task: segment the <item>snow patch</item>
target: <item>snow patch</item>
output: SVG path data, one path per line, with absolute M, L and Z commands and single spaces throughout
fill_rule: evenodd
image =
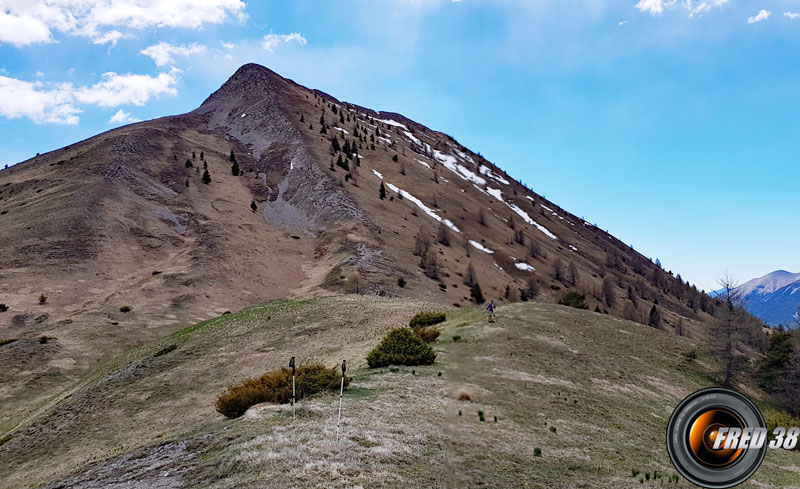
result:
M 526 263 L 521 263 L 521 262 L 515 264 L 516 268 L 520 270 L 532 272 L 535 272 L 535 268 L 532 266 Z
M 475 248 L 488 254 L 494 254 L 493 250 L 487 248 L 477 241 L 471 240 L 468 242 Z
M 503 200 L 502 196 L 502 192 L 500 189 L 496 189 L 488 187 L 487 186 L 486 192 L 498 200 L 502 202 Z
M 427 163 L 421 160 L 417 159 L 416 161 L 422 165 L 428 168 L 428 169 L 432 169 L 432 167 Z
M 577 252 L 578 250 L 575 246 L 571 245 L 568 245 L 571 250 Z
M 383 180 L 383 175 L 379 172 L 373 169 L 372 168 L 372 172 L 380 179 Z
M 395 126 L 400 127 L 404 129 L 407 129 L 405 125 L 395 121 L 387 119 L 388 120 L 378 119 L 374 119 L 376 120 L 392 126 Z
M 342 128 L 338 127 L 334 127 L 334 129 L 343 132 L 344 134 L 348 134 L 350 133 L 346 130 Z
M 443 223 L 449 228 L 458 233 L 462 232 L 448 219 L 443 219 L 433 210 L 425 205 L 422 201 L 405 191 L 390 183 L 386 182 L 386 186 L 392 191 L 398 194 L 402 193 L 403 197 L 413 203 L 424 212 L 437 221 Z M 381 175 L 374 170 L 372 171 L 377 175 Z M 380 176 L 381 180 L 382 176 Z
M 506 205 L 519 215 L 527 223 L 536 227 L 540 231 L 552 239 L 557 240 L 557 236 L 552 233 L 545 227 L 541 225 L 534 220 L 523 210 L 514 204 L 506 202 Z
M 456 157 L 449 155 L 437 150 L 433 150 L 434 157 L 444 166 L 464 180 L 472 182 L 479 185 L 486 185 L 486 180 L 475 173 L 465 166 L 458 163 Z
M 244 118 L 246 115 L 246 113 L 243 113 L 241 116 L 241 118 Z
M 412 141 L 418 145 L 422 146 L 422 142 L 411 133 L 408 131 L 404 131 L 404 134 L 408 137 L 410 141 Z

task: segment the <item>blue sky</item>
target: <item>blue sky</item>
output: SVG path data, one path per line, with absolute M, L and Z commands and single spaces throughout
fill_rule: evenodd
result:
M 14 163 L 126 123 L 193 110 L 243 63 L 258 62 L 300 83 L 374 109 L 395 111 L 449 134 L 566 209 L 597 224 L 707 291 L 726 270 L 742 282 L 780 268 L 800 272 L 798 212 L 800 175 L 800 0 L 460 0 L 266 1 L 245 3 L 239 0 L 110 0 L 69 1 L 0 0 L 0 165 Z

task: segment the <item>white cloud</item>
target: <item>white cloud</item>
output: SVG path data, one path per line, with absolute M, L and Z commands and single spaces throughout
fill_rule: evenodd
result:
M 124 34 L 116 30 L 112 30 L 102 34 L 93 38 L 93 44 L 103 44 L 110 43 L 115 46 L 118 40 L 122 38 L 129 38 L 133 36 Z
M 74 95 L 76 100 L 83 103 L 97 105 L 103 107 L 114 107 L 126 104 L 131 104 L 139 106 L 143 105 L 151 98 L 165 94 L 170 95 L 177 95 L 176 85 L 178 81 L 179 70 L 174 68 L 169 72 L 161 73 L 154 77 L 148 75 L 132 74 L 120 75 L 114 72 L 104 73 L 102 81 L 90 87 L 85 87 L 75 90 Z
M 262 41 L 262 47 L 271 52 L 280 44 L 284 43 L 295 42 L 301 45 L 306 45 L 307 41 L 301 34 L 294 32 L 296 33 L 284 34 L 271 34 L 265 35 Z
M 204 52 L 207 50 L 206 46 L 194 43 L 190 45 L 171 45 L 165 42 L 159 42 L 158 44 L 150 46 L 140 51 L 140 53 L 152 58 L 157 66 L 163 66 L 174 62 L 174 56 L 187 56 Z
M 75 106 L 70 84 L 61 84 L 46 88 L 42 82 L 31 82 L 0 76 L 0 115 L 10 119 L 26 117 L 37 123 L 77 124 L 79 119 L 77 115 L 81 110 Z
M 71 83 L 47 84 L 38 81 L 32 82 L 0 76 L 0 115 L 10 119 L 26 117 L 38 124 L 47 123 L 66 124 L 73 125 L 79 122 L 78 114 L 83 112 L 79 105 L 94 105 L 102 107 L 114 107 L 130 104 L 141 106 L 152 98 L 164 95 L 176 95 L 179 70 L 174 69 L 169 72 L 161 73 L 156 76 L 133 74 L 120 75 L 112 72 L 103 74 L 100 82 L 88 87 L 74 87 Z
M 800 13 L 796 13 L 787 11 L 783 15 L 791 20 L 796 20 L 796 19 L 800 18 Z
M 630 22 L 628 20 L 618 21 L 618 26 L 623 26 Z
M 647 12 L 653 15 L 659 15 L 670 9 L 680 8 L 688 12 L 689 16 L 701 15 L 706 13 L 712 9 L 721 7 L 729 2 L 729 0 L 704 0 L 700 1 L 692 0 L 640 0 L 634 7 L 643 12 Z
M 754 16 L 749 17 L 746 21 L 750 24 L 760 22 L 769 18 L 771 14 L 771 11 L 769 11 L 762 9 Z
M 231 18 L 244 19 L 245 2 L 238 0 L 90 0 L 4 0 L 0 12 L 0 43 L 9 43 L 19 47 L 38 43 L 53 42 L 53 32 L 59 32 L 88 37 L 98 44 L 113 43 L 129 35 L 119 30 L 138 30 L 164 27 L 198 29 L 207 24 L 219 24 Z
M 140 121 L 140 119 L 132 117 L 130 113 L 124 112 L 121 108 L 109 119 L 109 123 L 114 124 L 120 124 L 138 122 Z
M 674 0 L 669 1 L 659 0 L 640 0 L 634 7 L 638 9 L 643 12 L 648 12 L 652 15 L 656 15 L 664 13 L 664 9 L 670 7 L 677 2 Z
M 221 45 L 226 49 L 231 50 L 235 48 L 236 47 L 235 44 L 231 43 L 227 43 L 223 41 L 221 41 Z

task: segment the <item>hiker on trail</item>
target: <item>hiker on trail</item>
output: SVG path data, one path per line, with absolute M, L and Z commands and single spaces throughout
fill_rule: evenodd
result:
M 488 315 L 488 322 L 492 323 L 495 322 L 494 319 L 494 315 L 496 307 L 496 306 L 493 300 L 491 300 L 486 307 L 486 308 Z

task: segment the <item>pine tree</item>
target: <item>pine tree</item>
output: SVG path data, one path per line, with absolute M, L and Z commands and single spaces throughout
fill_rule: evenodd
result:
M 192 153 L 192 159 L 196 159 L 196 155 L 194 151 Z
M 324 114 L 322 114 L 319 121 L 320 125 L 324 126 L 325 124 Z
M 233 149 L 232 149 L 230 153 L 229 160 L 231 162 L 236 162 L 236 157 L 234 152 Z
M 193 166 L 193 164 L 191 160 L 189 159 L 187 159 L 185 165 L 186 168 L 192 168 Z
M 659 328 L 661 324 L 661 316 L 658 307 L 654 304 L 650 312 L 649 318 L 648 322 L 649 326 Z
M 464 284 L 471 287 L 477 282 L 475 271 L 472 263 L 469 263 L 464 276 Z
M 304 116 L 305 115 L 301 114 L 300 122 L 303 123 L 305 122 Z
M 471 288 L 471 296 L 473 300 L 476 304 L 484 304 L 485 300 L 480 287 L 479 283 L 475 282 L 475 283 Z
M 383 182 L 381 182 L 379 190 L 379 196 L 380 200 L 384 200 L 386 197 L 386 190 Z
M 571 285 L 575 286 L 577 283 L 579 276 L 579 274 L 576 266 L 574 262 L 570 261 L 569 263 L 568 274 L 569 281 Z
M 211 178 L 209 173 L 207 169 L 206 169 L 203 174 L 202 177 L 202 182 L 207 185 L 211 182 Z
M 450 234 L 449 229 L 446 224 L 442 221 L 440 223 L 437 235 L 437 241 L 444 246 L 450 246 Z
M 331 141 L 332 143 L 332 149 L 334 153 L 341 151 L 341 147 L 338 141 L 338 137 L 334 136 Z
M 351 153 L 351 149 L 349 141 L 346 138 L 345 141 L 343 148 L 343 151 L 348 157 Z
M 251 201 L 251 205 L 250 206 L 253 212 L 256 212 L 258 208 L 256 203 L 254 202 L 256 201 Z
M 200 157 L 201 161 L 202 160 L 206 159 L 204 157 L 204 151 L 201 150 Z
M 234 158 L 231 169 L 233 177 L 234 176 L 239 176 L 240 172 L 240 169 L 237 161 Z
M 398 162 L 398 156 L 396 153 L 394 156 L 393 154 L 392 161 L 394 162 Z

